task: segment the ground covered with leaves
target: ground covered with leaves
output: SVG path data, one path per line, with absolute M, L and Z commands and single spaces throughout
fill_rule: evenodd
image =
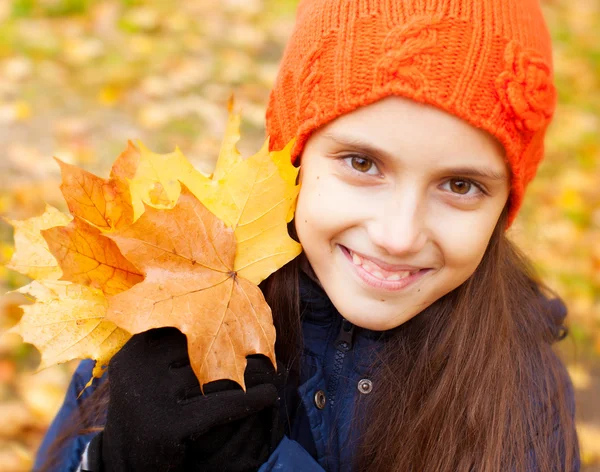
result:
M 233 91 L 242 113 L 242 139 L 238 146 L 245 157 L 257 151 L 264 139 L 264 110 L 284 44 L 291 30 L 297 0 L 225 0 L 220 2 L 144 0 L 7 0 L 0 3 L 0 206 L 0 214 L 11 219 L 23 219 L 43 213 L 46 202 L 66 212 L 67 208 L 60 193 L 60 169 L 51 156 L 99 175 L 107 175 L 111 164 L 130 139 L 139 139 L 151 150 L 162 153 L 172 152 L 177 145 L 198 169 L 212 171 L 227 121 L 227 100 Z M 553 35 L 559 106 L 548 140 L 548 154 L 527 194 L 525 204 L 510 234 L 531 257 L 549 284 L 565 299 L 569 308 L 571 336 L 560 344 L 576 388 L 582 457 L 587 471 L 600 470 L 600 197 L 600 43 L 596 40 L 600 17 L 600 3 L 586 0 L 545 0 L 544 9 Z M 39 441 L 61 403 L 74 363 L 32 373 L 40 361 L 38 352 L 13 336 L 0 339 L 0 472 L 29 470 Z M 16 323 L 21 315 L 16 294 L 0 298 L 0 333 Z M 0 222 L 0 263 L 7 263 L 14 249 L 12 227 Z M 0 294 L 30 282 L 16 272 L 0 266 Z

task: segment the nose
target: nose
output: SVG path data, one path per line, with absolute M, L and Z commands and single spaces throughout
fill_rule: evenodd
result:
M 403 192 L 401 196 L 390 197 L 383 205 L 379 205 L 379 209 L 367 226 L 367 231 L 372 242 L 390 255 L 401 255 L 419 253 L 427 243 L 427 232 L 425 226 L 425 218 L 426 212 L 420 207 L 421 203 L 417 194 L 412 192 Z

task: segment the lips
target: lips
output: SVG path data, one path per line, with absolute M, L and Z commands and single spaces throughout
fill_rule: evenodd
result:
M 381 289 L 390 290 L 398 290 L 403 288 L 421 278 L 430 269 L 422 269 L 411 266 L 395 266 L 378 260 L 374 260 L 363 255 L 359 254 L 344 246 L 340 246 L 347 259 L 353 264 L 356 269 L 357 273 L 367 284 Z
M 353 264 L 361 267 L 371 274 L 380 279 L 387 279 L 393 277 L 389 280 L 400 280 L 415 274 L 423 269 L 418 267 L 403 265 L 392 265 L 374 258 L 370 258 L 356 252 L 344 246 L 340 246 L 349 254 Z

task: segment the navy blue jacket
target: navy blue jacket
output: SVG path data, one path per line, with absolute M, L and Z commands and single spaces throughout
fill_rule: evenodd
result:
M 360 395 L 368 395 L 374 387 L 369 377 L 369 368 L 373 360 L 373 354 L 380 344 L 381 337 L 388 334 L 355 328 L 337 312 L 324 292 L 319 286 L 302 274 L 301 281 L 301 303 L 303 315 L 303 327 L 304 345 L 299 388 L 292 394 L 296 397 L 295 408 L 287 408 L 290 430 L 265 464 L 260 468 L 260 472 L 279 471 L 314 471 L 325 470 L 334 472 L 351 470 L 351 455 L 356 449 L 357 428 L 350 425 L 353 406 Z M 39 467 L 46 458 L 49 445 L 67 425 L 68 417 L 94 390 L 103 380 L 96 381 L 77 398 L 91 375 L 94 361 L 86 360 L 81 362 L 74 375 L 62 407 L 47 433 L 38 453 L 35 469 Z M 64 472 L 77 470 L 85 446 L 93 435 L 84 435 L 76 438 L 63 452 L 60 465 L 56 469 Z M 574 399 L 572 387 L 565 372 L 570 405 L 574 415 Z M 535 458 L 531 457 L 529 472 L 537 471 Z M 561 435 L 560 424 L 555 431 L 558 440 Z M 579 458 L 576 458 L 575 470 L 579 470 Z

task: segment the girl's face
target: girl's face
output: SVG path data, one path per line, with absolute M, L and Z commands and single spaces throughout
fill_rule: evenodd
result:
M 507 201 L 510 189 L 509 172 L 501 145 L 490 135 L 439 109 L 396 96 L 391 96 L 342 116 L 313 133 L 303 150 L 300 173 L 301 187 L 295 219 L 297 233 L 309 262 L 327 294 L 342 316 L 357 326 L 374 330 L 386 330 L 399 326 L 460 285 L 473 273 L 481 260 L 498 219 Z

